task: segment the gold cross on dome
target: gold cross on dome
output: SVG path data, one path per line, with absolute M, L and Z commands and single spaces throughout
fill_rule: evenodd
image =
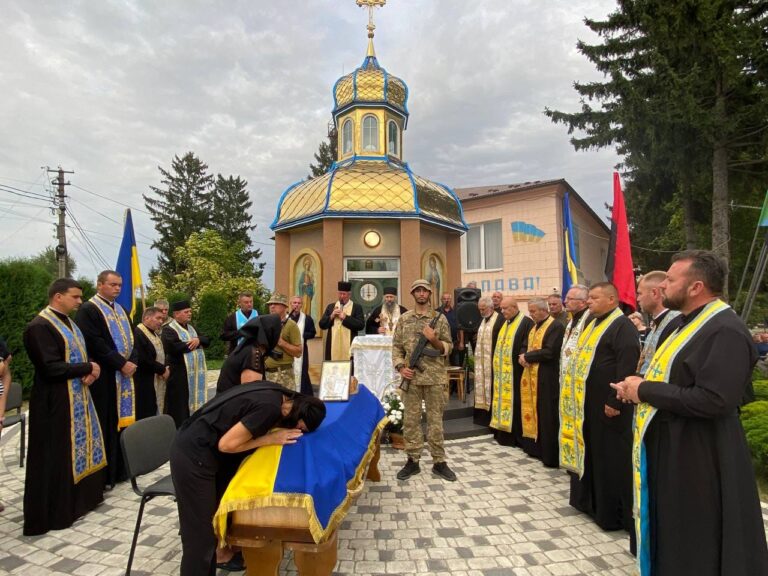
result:
M 369 38 L 373 38 L 373 34 L 375 27 L 373 20 L 373 12 L 375 7 L 382 7 L 386 4 L 386 0 L 356 0 L 356 4 L 360 7 L 367 8 L 369 13 L 369 21 L 367 26 Z

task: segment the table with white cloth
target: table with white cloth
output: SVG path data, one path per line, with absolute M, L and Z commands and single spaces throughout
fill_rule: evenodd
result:
M 380 399 L 382 398 L 388 389 L 395 388 L 399 385 L 400 377 L 392 365 L 392 337 L 385 335 L 371 335 L 357 336 L 353 341 L 350 349 L 354 360 L 354 375 L 358 382 L 364 385 Z

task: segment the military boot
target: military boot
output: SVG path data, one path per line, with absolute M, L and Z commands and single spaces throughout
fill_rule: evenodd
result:
M 404 467 L 398 472 L 396 476 L 398 480 L 406 480 L 412 476 L 420 472 L 420 466 L 418 461 L 415 461 L 409 457 Z
M 433 465 L 432 472 L 437 475 L 448 481 L 452 482 L 457 480 L 457 476 L 448 466 L 446 462 L 440 462 Z

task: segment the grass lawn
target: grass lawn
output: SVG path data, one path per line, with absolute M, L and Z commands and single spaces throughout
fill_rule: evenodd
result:
M 223 359 L 206 359 L 206 365 L 208 370 L 220 370 L 222 366 L 223 362 Z

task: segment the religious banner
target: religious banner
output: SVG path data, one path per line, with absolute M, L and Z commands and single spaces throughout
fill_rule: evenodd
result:
M 440 298 L 444 289 L 445 269 L 442 257 L 436 252 L 427 249 L 422 256 L 422 278 L 426 280 L 430 284 L 431 292 L 431 298 L 430 307 L 435 309 L 441 306 Z
M 321 265 L 319 256 L 314 250 L 306 249 L 299 253 L 294 262 L 292 273 L 293 280 L 291 284 L 294 293 L 300 297 L 302 301 L 301 311 L 305 314 L 311 316 L 316 322 L 322 315 L 321 275 Z

